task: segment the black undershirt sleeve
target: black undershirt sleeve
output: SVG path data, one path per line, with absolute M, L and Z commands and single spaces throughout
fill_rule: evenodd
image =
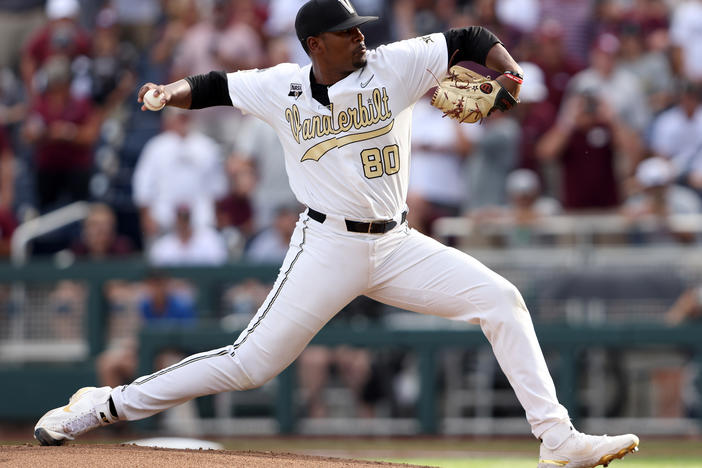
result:
M 191 90 L 191 104 L 190 109 L 199 109 L 216 106 L 233 106 L 229 93 L 228 84 L 226 73 L 222 71 L 212 71 L 207 74 L 195 75 L 186 77 L 185 80 L 190 84 Z
M 444 32 L 447 44 L 449 62 L 448 66 L 450 67 L 459 62 L 464 61 L 472 61 L 484 66 L 489 50 L 496 44 L 502 42 L 492 32 L 480 26 L 470 26 L 472 27 L 454 29 Z

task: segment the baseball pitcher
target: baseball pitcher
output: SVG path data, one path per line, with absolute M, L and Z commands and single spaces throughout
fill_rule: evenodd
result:
M 445 115 L 466 122 L 477 122 L 493 111 L 506 111 L 517 102 L 523 72 L 492 32 L 480 27 L 468 27 L 397 42 L 367 50 L 359 26 L 376 18 L 359 16 L 349 0 L 311 0 L 300 8 L 295 23 L 297 36 L 311 59 L 311 65 L 281 64 L 271 68 L 191 76 L 168 85 L 145 84 L 138 93 L 144 109 L 157 109 L 163 104 L 189 109 L 232 105 L 267 122 L 274 128 L 282 144 L 291 187 L 298 200 L 308 208 L 300 216 L 273 290 L 250 323 L 231 346 L 194 355 L 125 386 L 80 389 L 66 406 L 49 411 L 36 423 L 35 436 L 42 445 L 58 445 L 90 430 L 120 420 L 139 420 L 199 396 L 261 386 L 291 364 L 315 335 L 339 310 L 360 294 L 408 310 L 479 324 L 525 411 L 534 435 L 541 440 L 539 467 L 593 467 L 621 457 L 637 448 L 639 441 L 635 435 L 589 436 L 572 428 L 567 410 L 560 404 L 523 299 L 513 285 L 465 253 L 443 245 L 407 226 L 405 205 L 410 167 L 411 113 L 416 100 L 439 83 L 433 102 Z M 453 64 L 470 60 L 500 72 L 496 80 L 483 77 Z M 158 100 L 155 104 L 143 98 L 150 91 Z

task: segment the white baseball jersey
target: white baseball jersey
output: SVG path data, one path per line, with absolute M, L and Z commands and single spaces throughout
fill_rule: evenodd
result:
M 311 65 L 283 64 L 264 70 L 241 71 L 228 74 L 229 91 L 233 105 L 268 122 L 279 136 L 285 152 L 285 162 L 293 192 L 301 203 L 321 212 L 357 220 L 390 219 L 405 209 L 410 164 L 409 160 L 412 108 L 415 102 L 446 74 L 448 61 L 446 40 L 442 32 L 379 47 L 367 53 L 367 65 L 328 88 L 330 109 L 313 99 L 310 83 Z

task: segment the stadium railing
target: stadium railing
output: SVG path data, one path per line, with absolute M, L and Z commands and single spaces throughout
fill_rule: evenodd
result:
M 0 313 L 0 382 L 0 419 L 26 421 L 40 416 L 44 409 L 62 404 L 67 396 L 79 386 L 95 384 L 94 359 L 106 346 L 108 306 L 103 293 L 105 284 L 114 279 L 137 281 L 144 279 L 150 271 L 149 266 L 139 259 L 118 261 L 78 263 L 62 268 L 50 261 L 33 261 L 23 266 L 0 264 L 0 286 L 7 288 L 13 284 L 54 283 L 69 279 L 84 283 L 88 292 L 81 336 L 84 342 L 83 353 L 68 353 L 69 359 L 60 359 L 61 341 L 52 342 L 13 325 L 13 320 L 32 311 L 12 309 L 11 297 L 4 297 Z M 563 316 L 561 320 L 539 321 L 540 311 L 532 308 L 540 341 L 546 351 L 554 350 L 559 355 L 553 372 L 561 399 L 576 419 L 582 406 L 578 380 L 577 361 L 585 350 L 593 348 L 622 349 L 678 347 L 691 351 L 698 366 L 702 367 L 702 324 L 673 328 L 662 327 L 660 321 L 640 319 L 633 310 L 628 320 L 612 321 L 598 315 L 591 317 L 586 314 L 575 321 Z M 440 350 L 449 347 L 471 350 L 488 344 L 481 332 L 471 327 L 452 329 L 427 327 L 403 328 L 395 321 L 384 327 L 357 329 L 326 327 L 313 341 L 318 344 L 348 344 L 373 348 L 398 347 L 413 351 L 417 354 L 421 388 L 416 412 L 421 432 L 431 434 L 441 431 L 437 408 L 436 355 Z M 142 373 L 149 373 L 154 354 L 162 347 L 175 344 L 194 353 L 232 343 L 238 334 L 218 327 L 219 294 L 223 285 L 253 278 L 271 282 L 279 268 L 268 265 L 234 264 L 215 268 L 179 268 L 166 270 L 170 276 L 187 279 L 197 290 L 197 308 L 205 319 L 202 326 L 187 330 L 162 330 L 144 329 L 141 335 L 140 364 Z M 580 273 L 585 266 L 599 266 L 606 270 L 614 264 L 627 264 L 636 269 L 644 266 L 662 271 L 660 259 L 666 259 L 679 271 L 689 270 L 689 277 L 699 279 L 699 251 L 678 248 L 645 251 L 651 255 L 641 255 L 641 249 L 621 251 L 593 251 L 575 261 L 576 254 L 551 252 L 546 260 L 543 251 L 477 251 L 472 253 L 519 283 L 539 270 L 551 270 L 561 276 L 563 265 Z M 297 421 L 292 399 L 295 386 L 294 373 L 289 369 L 279 377 L 275 414 L 278 430 L 287 433 L 295 430 Z M 25 320 L 20 322 L 26 327 L 34 322 Z
M 579 213 L 548 216 L 541 217 L 529 224 L 516 224 L 511 218 L 489 218 L 478 221 L 467 217 L 445 217 L 437 219 L 433 225 L 434 235 L 443 240 L 456 239 L 458 245 L 468 246 L 473 245 L 478 241 L 503 241 L 518 229 L 529 229 L 530 241 L 534 246 L 540 244 L 585 246 L 610 243 L 627 244 L 632 236 L 646 236 L 664 230 L 673 235 L 686 235 L 699 236 L 702 232 L 702 214 L 671 215 L 665 218 L 649 216 L 633 220 L 616 213 Z

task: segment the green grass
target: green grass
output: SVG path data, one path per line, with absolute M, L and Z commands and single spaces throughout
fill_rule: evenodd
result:
M 376 461 L 382 461 L 445 468 L 534 468 L 536 465 L 536 457 L 526 458 L 522 457 L 516 458 L 478 458 L 467 460 L 434 458 L 406 459 L 380 459 Z M 634 457 L 630 454 L 622 460 L 616 460 L 610 464 L 610 468 L 698 468 L 702 467 L 702 458 L 684 458 L 672 460 L 663 458 L 653 457 L 645 459 Z

